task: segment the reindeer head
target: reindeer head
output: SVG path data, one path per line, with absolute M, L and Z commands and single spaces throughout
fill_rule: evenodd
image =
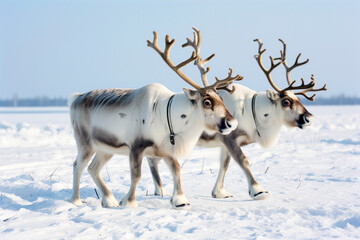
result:
M 266 76 L 270 84 L 276 92 L 271 90 L 267 90 L 266 94 L 271 103 L 279 110 L 277 114 L 281 114 L 286 125 L 290 127 L 296 127 L 303 128 L 312 124 L 313 118 L 312 116 L 301 103 L 299 99 L 296 95 L 301 95 L 310 101 L 314 101 L 315 93 L 311 97 L 306 94 L 309 92 L 326 91 L 326 83 L 322 88 L 314 89 L 315 85 L 315 80 L 313 75 L 311 76 L 311 80 L 307 85 L 301 77 L 301 85 L 295 86 L 296 80 L 292 81 L 290 77 L 290 72 L 297 67 L 306 64 L 310 59 L 299 63 L 300 53 L 297 57 L 294 63 L 290 68 L 286 61 L 286 45 L 284 41 L 280 39 L 279 40 L 283 45 L 283 49 L 279 58 L 270 57 L 271 66 L 267 71 L 261 61 L 262 54 L 267 50 L 262 48 L 263 44 L 260 39 L 254 39 L 259 44 L 258 53 L 255 57 L 260 67 Z M 280 65 L 281 63 L 285 68 L 287 81 L 289 85 L 283 89 L 278 88 L 274 83 L 270 75 L 273 70 Z M 279 60 L 276 64 L 273 60 Z M 296 90 L 301 90 L 297 92 Z
M 184 47 L 191 46 L 194 50 L 188 59 L 176 65 L 173 64 L 169 58 L 169 51 L 175 40 L 173 38 L 170 42 L 167 34 L 165 40 L 165 47 L 164 51 L 161 51 L 158 45 L 158 40 L 157 33 L 153 31 L 154 37 L 153 42 L 147 41 L 148 46 L 154 49 L 163 59 L 171 69 L 185 81 L 196 89 L 196 91 L 184 88 L 184 92 L 190 102 L 200 107 L 203 111 L 206 129 L 212 131 L 217 131 L 223 134 L 228 134 L 237 127 L 238 122 L 231 115 L 225 106 L 222 100 L 217 94 L 217 90 L 222 89 L 229 91 L 231 94 L 234 90 L 234 86 L 231 90 L 228 87 L 235 79 L 236 81 L 244 79 L 239 74 L 232 78 L 232 71 L 231 67 L 227 78 L 220 80 L 216 77 L 216 82 L 210 86 L 205 75 L 210 71 L 209 66 L 205 69 L 204 64 L 211 60 L 215 54 L 213 54 L 204 60 L 200 56 L 200 46 L 201 40 L 200 31 L 193 26 L 194 34 L 194 39 L 192 42 L 188 37 L 186 43 L 181 46 Z M 204 87 L 202 87 L 197 84 L 180 71 L 181 68 L 190 63 L 193 62 L 199 69 Z

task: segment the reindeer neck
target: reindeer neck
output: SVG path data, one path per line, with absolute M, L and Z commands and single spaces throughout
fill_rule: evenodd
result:
M 170 105 L 170 111 L 168 111 L 169 102 L 171 95 L 161 101 L 161 121 L 163 122 L 164 132 L 159 143 L 163 148 L 164 153 L 176 157 L 184 157 L 188 155 L 195 145 L 201 134 L 204 129 L 204 118 L 203 113 L 196 103 L 192 103 L 186 96 L 185 94 L 179 93 L 173 96 Z M 167 121 L 167 113 L 169 114 L 171 122 L 172 130 L 174 136 L 171 141 L 170 134 L 170 130 Z
M 175 94 L 172 100 L 171 107 L 171 111 L 169 111 L 169 115 L 171 119 L 171 123 L 173 128 L 174 133 L 181 132 L 185 131 L 190 128 L 195 124 L 198 126 L 203 125 L 204 119 L 203 115 L 200 108 L 198 107 L 197 102 L 192 102 L 187 98 L 185 94 L 181 93 L 179 94 Z
M 235 90 L 233 94 L 229 94 L 228 92 L 224 91 L 219 91 L 219 94 L 223 99 L 226 106 L 230 112 L 239 122 L 238 129 L 246 133 L 252 142 L 257 142 L 264 147 L 268 147 L 276 143 L 281 129 L 281 124 L 275 122 L 266 126 L 264 126 L 260 120 L 261 116 L 263 113 L 264 108 L 270 108 L 274 107 L 264 92 L 257 92 L 239 84 L 232 84 L 235 86 Z M 253 97 L 256 93 L 255 101 L 253 106 Z M 254 112 L 257 120 L 257 124 L 255 123 L 254 116 Z
M 252 124 L 254 130 L 253 134 L 256 141 L 265 148 L 269 148 L 273 146 L 278 140 L 282 124 L 280 120 L 273 116 L 279 116 L 276 107 L 266 95 L 266 93 L 260 92 L 261 93 L 256 93 L 251 97 L 250 106 L 251 112 L 248 111 L 248 118 L 251 118 L 253 123 Z M 271 121 L 264 123 L 265 115 L 267 114 L 271 115 Z

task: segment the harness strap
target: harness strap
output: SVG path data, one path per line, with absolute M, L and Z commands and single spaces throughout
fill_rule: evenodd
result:
M 174 134 L 171 120 L 171 104 L 173 100 L 174 96 L 173 94 L 169 99 L 167 105 L 167 121 L 170 133 L 170 143 L 173 145 L 175 145 L 175 141 L 174 136 L 175 138 L 175 132 Z
M 259 124 L 256 117 L 255 104 L 255 102 L 257 94 L 255 93 L 252 98 L 252 110 L 253 118 L 255 123 L 256 131 L 259 137 L 261 137 L 261 136 L 258 130 L 259 126 Z

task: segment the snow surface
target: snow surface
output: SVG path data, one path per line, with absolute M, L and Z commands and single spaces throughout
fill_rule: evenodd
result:
M 87 172 L 83 173 L 80 190 L 81 198 L 86 202 L 83 206 L 77 207 L 68 202 L 72 191 L 72 164 L 76 155 L 76 148 L 66 108 L 0 108 L 0 239 L 189 239 L 360 239 L 360 106 L 313 106 L 308 108 L 315 116 L 315 123 L 311 127 L 304 130 L 296 129 L 283 129 L 280 141 L 275 148 L 265 151 L 255 144 L 242 148 L 250 161 L 253 174 L 260 184 L 271 193 L 267 200 L 257 201 L 251 200 L 247 193 L 247 185 L 244 175 L 236 163 L 232 160 L 225 179 L 225 189 L 235 196 L 227 199 L 215 199 L 211 197 L 211 191 L 217 177 L 219 150 L 196 148 L 188 158 L 179 160 L 182 167 L 182 185 L 187 198 L 191 204 L 191 210 L 173 210 L 169 202 L 170 196 L 161 197 L 152 195 L 154 188 L 147 162 L 143 161 L 143 173 L 137 189 L 136 195 L 139 207 L 106 209 L 102 208 L 95 192 L 95 185 Z M 130 176 L 128 160 L 126 156 L 115 156 L 102 171 L 103 179 L 119 201 L 127 193 L 130 183 Z M 160 169 L 165 188 L 172 193 L 172 178 L 165 164 L 161 162 Z

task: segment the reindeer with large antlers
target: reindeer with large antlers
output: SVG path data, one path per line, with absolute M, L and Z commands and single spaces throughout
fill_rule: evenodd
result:
M 248 183 L 249 195 L 254 199 L 266 199 L 269 193 L 257 183 L 250 170 L 248 160 L 241 149 L 242 146 L 256 142 L 265 148 L 269 148 L 275 145 L 279 139 L 281 127 L 285 125 L 289 127 L 297 127 L 302 129 L 312 124 L 313 117 L 300 102 L 296 95 L 301 95 L 310 101 L 314 100 L 315 94 L 311 96 L 306 95 L 309 92 L 326 91 L 326 85 L 318 89 L 314 89 L 315 83 L 313 74 L 309 83 L 305 84 L 303 78 L 300 85 L 295 85 L 296 81 L 292 81 L 290 77 L 290 72 L 297 67 L 306 64 L 309 60 L 303 62 L 299 62 L 300 54 L 298 55 L 294 64 L 289 67 L 286 58 L 286 45 L 284 41 L 280 39 L 283 46 L 280 57 L 273 59 L 270 55 L 270 68 L 266 69 L 262 63 L 261 58 L 263 54 L 266 50 L 262 48 L 263 43 L 258 39 L 255 40 L 259 44 L 258 53 L 255 58 L 261 69 L 265 74 L 270 84 L 276 92 L 269 90 L 265 92 L 258 93 L 248 88 L 238 84 L 232 84 L 236 87 L 232 95 L 225 91 L 218 91 L 229 111 L 238 121 L 238 126 L 233 132 L 226 136 L 204 131 L 197 145 L 204 147 L 221 147 L 220 167 L 218 177 L 215 185 L 212 191 L 212 196 L 216 198 L 225 198 L 233 196 L 224 189 L 224 179 L 231 157 L 239 164 L 245 175 Z M 288 87 L 281 89 L 276 86 L 271 77 L 271 72 L 281 64 L 285 67 Z M 158 171 L 158 159 L 150 159 L 149 162 L 152 172 L 155 185 L 155 194 L 160 194 L 164 191 Z M 295 90 L 301 90 L 296 93 Z
M 239 75 L 232 77 L 231 71 L 226 79 L 217 81 L 211 85 L 205 84 L 205 87 L 201 87 L 181 72 L 180 68 L 194 61 L 201 65 L 202 61 L 199 52 L 200 44 L 200 32 L 195 28 L 194 42 L 188 40 L 188 44 L 197 48 L 188 59 L 175 66 L 169 59 L 169 51 L 175 40 L 170 41 L 166 35 L 165 51 L 161 51 L 157 43 L 157 35 L 154 31 L 154 42 L 148 41 L 148 46 L 154 49 L 179 76 L 197 90 L 192 90 L 185 88 L 183 93 L 174 93 L 161 84 L 151 84 L 135 90 L 114 89 L 96 90 L 81 94 L 74 94 L 69 100 L 71 120 L 78 150 L 78 154 L 73 166 L 73 192 L 71 200 L 76 205 L 82 204 L 79 194 L 79 186 L 81 174 L 95 153 L 94 157 L 87 169 L 102 194 L 102 206 L 107 207 L 115 207 L 120 205 L 101 179 L 100 172 L 104 165 L 116 154 L 129 155 L 131 175 L 131 185 L 129 191 L 120 203 L 123 206 L 137 206 L 135 195 L 136 186 L 141 176 L 141 165 L 143 156 L 151 157 L 164 158 L 173 175 L 174 187 L 171 203 L 174 208 L 180 208 L 189 205 L 181 187 L 180 176 L 180 167 L 177 159 L 186 156 L 192 149 L 205 129 L 213 133 L 228 134 L 237 127 L 237 121 L 233 118 L 225 107 L 222 100 L 216 93 L 218 89 L 226 89 L 232 81 L 242 79 Z M 201 72 L 201 77 L 205 78 L 206 72 Z

